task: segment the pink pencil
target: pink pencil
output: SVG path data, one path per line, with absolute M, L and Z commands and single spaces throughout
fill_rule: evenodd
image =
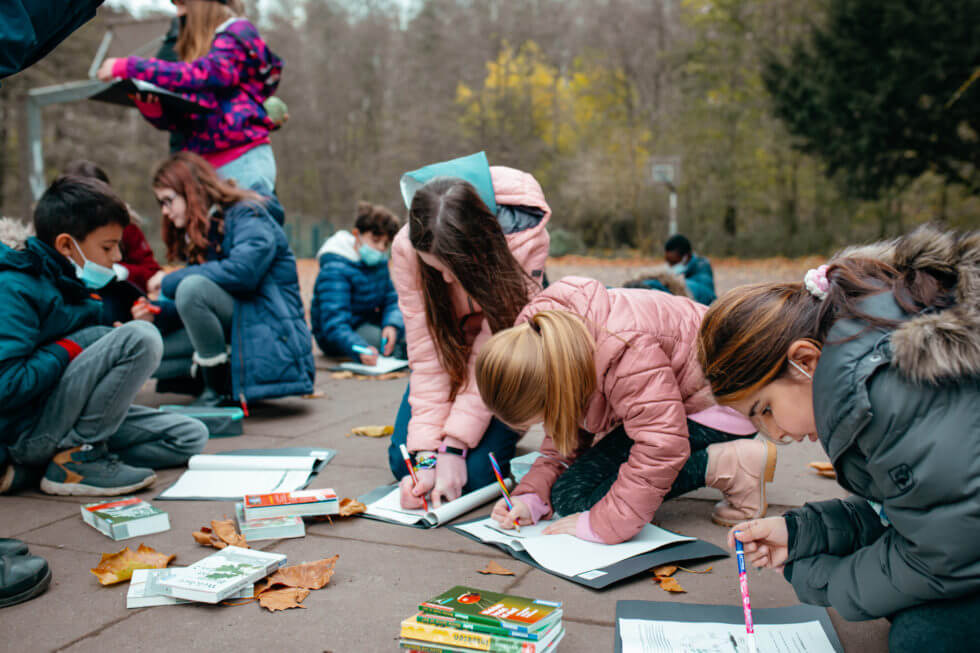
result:
M 743 544 L 735 537 L 735 547 L 739 573 L 740 590 L 742 595 L 744 616 L 746 625 L 747 639 L 751 653 L 757 653 L 757 645 L 755 637 L 751 609 L 747 580 L 747 574 L 745 566 Z M 740 531 L 735 531 L 736 537 Z
M 406 446 L 403 443 L 400 448 L 402 455 L 414 484 L 417 485 L 418 483 L 417 477 L 409 456 Z M 421 497 L 426 512 L 430 511 L 424 495 Z

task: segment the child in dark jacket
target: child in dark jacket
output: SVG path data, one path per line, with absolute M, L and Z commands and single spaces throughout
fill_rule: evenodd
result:
M 398 298 L 390 277 L 387 262 L 390 245 L 400 226 L 398 218 L 386 208 L 359 201 L 353 232 L 339 231 L 324 242 L 318 254 L 321 268 L 316 280 L 311 309 L 311 321 L 315 338 L 320 349 L 329 356 L 347 356 L 368 365 L 375 365 L 378 353 L 405 359 L 404 324 L 398 305 Z
M 746 414 L 768 437 L 787 443 L 818 439 L 832 461 L 839 484 L 855 496 L 808 504 L 777 517 L 738 524 L 728 536 L 743 541 L 747 559 L 757 566 L 781 568 L 803 602 L 834 607 L 845 619 L 858 620 L 885 617 L 891 619 L 890 651 L 961 651 L 980 635 L 980 414 L 980 232 L 960 235 L 922 228 L 904 238 L 846 251 L 826 265 L 807 273 L 804 283 L 745 286 L 727 293 L 706 313 L 699 337 L 699 357 L 717 400 Z
M 103 286 L 120 258 L 119 244 L 130 216 L 126 207 L 101 181 L 69 176 L 57 179 L 39 200 L 33 219 L 37 237 L 31 237 L 13 221 L 4 220 L 0 258 L 0 440 L 0 494 L 23 487 L 46 465 L 40 489 L 50 494 L 107 496 L 129 493 L 152 484 L 156 477 L 152 469 L 180 465 L 203 448 L 209 435 L 202 422 L 130 404 L 159 362 L 162 348 L 161 337 L 154 327 L 138 320 L 115 329 L 99 326 L 101 303 L 92 290 Z

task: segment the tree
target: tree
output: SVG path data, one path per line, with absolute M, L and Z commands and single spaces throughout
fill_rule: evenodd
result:
M 975 29 L 980 20 L 980 0 L 940 3 L 929 0 L 827 0 L 825 24 L 813 28 L 809 37 L 797 41 L 786 58 L 770 53 L 763 66 L 763 78 L 775 112 L 798 139 L 797 148 L 822 158 L 830 175 L 837 175 L 848 193 L 860 199 L 879 199 L 931 170 L 949 182 L 963 184 L 973 194 L 980 194 L 980 146 L 980 86 L 970 85 L 958 93 L 980 65 L 980 40 Z

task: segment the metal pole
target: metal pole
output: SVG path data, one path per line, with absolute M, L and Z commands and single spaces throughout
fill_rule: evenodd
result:
M 669 232 L 668 236 L 678 233 L 677 212 L 677 194 L 676 189 L 672 184 L 670 188 L 669 203 L 670 210 L 669 215 Z

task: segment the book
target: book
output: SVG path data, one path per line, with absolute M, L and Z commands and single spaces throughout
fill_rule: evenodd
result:
M 186 470 L 177 481 L 157 496 L 157 500 L 231 500 L 240 501 L 244 495 L 294 491 L 305 488 L 311 480 L 335 454 L 335 450 L 321 449 L 290 448 L 281 450 L 245 450 L 220 454 L 191 456 Z
M 617 601 L 614 653 L 671 653 L 675 651 L 749 651 L 742 605 L 711 605 L 656 601 Z M 825 608 L 811 605 L 797 605 L 787 607 L 756 609 L 752 611 L 758 650 L 770 653 L 843 653 L 843 648 Z
M 494 482 L 464 495 L 437 508 L 431 507 L 430 511 L 401 508 L 399 485 L 383 486 L 359 498 L 366 506 L 366 510 L 361 516 L 388 522 L 420 528 L 431 528 L 440 526 L 474 509 L 498 498 L 502 494 L 498 483 Z M 510 489 L 513 483 L 509 478 L 504 481 Z
M 327 488 L 322 489 L 262 494 L 246 494 L 242 501 L 244 516 L 247 521 L 269 517 L 290 516 L 312 516 L 338 514 L 339 510 L 339 500 L 334 490 Z
M 455 586 L 441 594 L 418 605 L 419 609 L 426 613 L 451 617 L 463 621 L 488 625 L 509 630 L 527 633 L 544 631 L 561 620 L 563 612 L 562 604 L 558 602 L 528 598 L 482 590 L 466 586 Z
M 501 635 L 531 641 L 539 641 L 542 635 L 537 632 L 524 632 L 490 625 L 459 620 L 450 616 L 421 612 L 415 616 L 418 622 L 453 628 L 494 635 Z
M 155 96 L 165 110 L 180 114 L 189 113 L 193 114 L 207 113 L 216 110 L 218 106 L 216 100 L 200 102 L 205 98 L 200 97 L 194 98 L 185 94 L 174 92 L 143 80 L 133 79 L 125 79 L 106 84 L 104 89 L 95 93 L 89 99 L 115 104 L 132 107 L 136 106 L 130 95 L 138 94 Z
M 176 574 L 160 579 L 158 584 L 168 596 L 206 603 L 217 603 L 231 596 L 244 587 L 265 577 L 283 565 L 286 560 L 286 555 L 228 546 L 185 568 L 182 573 Z
M 265 518 L 250 520 L 245 519 L 241 503 L 236 503 L 236 516 L 240 532 L 248 542 L 273 539 L 283 539 L 301 537 L 305 536 L 305 525 L 301 516 L 289 516 Z
M 358 362 L 345 362 L 340 364 L 337 369 L 348 371 L 361 375 L 374 376 L 390 373 L 406 368 L 410 364 L 407 360 L 379 355 L 376 364 L 373 366 L 365 365 Z
M 136 497 L 127 497 L 104 502 L 86 504 L 81 506 L 81 514 L 83 521 L 114 540 L 121 540 L 170 530 L 169 517 L 167 513 Z
M 192 603 L 192 601 L 168 596 L 158 583 L 161 578 L 167 578 L 179 574 L 183 568 L 175 567 L 160 569 L 134 569 L 130 582 L 127 597 L 126 608 L 139 608 Z M 228 598 L 232 599 L 249 598 L 254 597 L 254 584 L 249 584 Z
M 544 653 L 563 630 L 562 623 L 555 622 L 543 633 L 540 641 L 534 642 L 507 636 L 485 634 L 467 630 L 449 628 L 421 622 L 414 616 L 402 622 L 400 632 L 403 641 L 418 642 L 456 647 L 466 650 L 492 651 L 494 653 Z

